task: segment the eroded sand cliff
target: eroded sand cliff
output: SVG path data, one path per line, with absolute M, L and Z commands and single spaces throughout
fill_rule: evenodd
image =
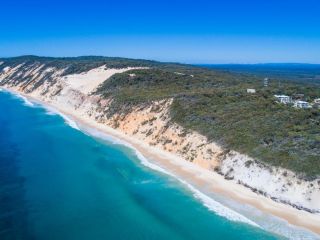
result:
M 173 100 L 167 99 L 133 107 L 121 112 L 113 112 L 110 108 L 113 98 L 105 99 L 93 93 L 98 86 L 114 74 L 125 72 L 133 68 L 112 69 L 102 66 L 80 74 L 64 75 L 64 69 L 57 69 L 41 64 L 35 64 L 26 68 L 23 63 L 13 68 L 7 67 L 0 74 L 0 86 L 20 92 L 34 98 L 58 107 L 67 113 L 71 113 L 80 117 L 89 118 L 95 121 L 109 126 L 146 143 L 151 146 L 167 151 L 203 168 L 223 175 L 225 179 L 245 186 L 258 194 L 263 195 L 275 201 L 282 202 L 299 209 L 316 214 L 320 213 L 320 180 L 308 181 L 299 178 L 292 172 L 285 169 L 277 168 L 263 164 L 258 161 L 247 156 L 231 150 L 222 148 L 216 143 L 208 141 L 206 137 L 194 132 L 189 131 L 170 120 L 170 106 Z

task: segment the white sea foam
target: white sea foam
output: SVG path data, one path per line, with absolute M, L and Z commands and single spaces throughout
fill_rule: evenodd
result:
M 296 226 L 294 226 L 290 224 L 286 221 L 277 217 L 271 215 L 267 215 L 265 214 L 261 220 L 260 218 L 261 226 L 262 228 L 270 232 L 272 232 L 285 237 L 289 239 L 296 240 L 319 240 L 320 236 L 306 229 Z
M 75 121 L 69 117 L 59 112 L 57 113 L 64 119 L 66 124 L 75 129 L 80 131 L 80 129 Z
M 51 115 L 59 115 L 64 119 L 66 124 L 75 129 L 80 131 L 80 130 L 76 122 L 72 119 L 66 115 L 53 108 L 43 104 L 39 102 L 36 102 L 36 103 L 46 110 L 46 114 Z M 31 107 L 35 107 L 36 105 L 30 101 L 25 97 L 17 93 L 13 92 L 11 92 L 13 95 L 20 99 L 24 101 L 24 105 Z
M 188 187 L 189 190 L 193 193 L 194 197 L 200 200 L 209 210 L 214 212 L 218 215 L 226 218 L 232 221 L 234 221 L 246 223 L 259 228 L 259 225 L 233 210 L 226 207 L 201 192 L 194 187 L 170 172 L 155 164 L 150 162 L 146 157 L 144 157 L 142 153 L 135 148 L 129 143 L 103 133 L 95 129 L 90 128 L 85 128 L 83 131 L 89 133 L 89 135 L 105 140 L 114 144 L 123 145 L 133 150 L 140 161 L 143 165 L 149 168 L 162 173 L 170 176 L 176 179 L 183 184 Z
M 32 107 L 35 105 L 25 97 L 22 96 L 22 98 L 24 102 L 25 105 L 28 106 Z
M 54 109 L 46 106 L 44 107 L 46 111 L 47 116 L 48 115 L 60 115 L 59 112 L 58 112 Z
M 42 102 L 38 102 L 36 103 L 44 109 L 45 109 L 47 115 L 57 115 L 61 116 L 64 119 L 66 124 L 75 129 L 80 131 L 80 130 L 77 124 L 73 119 L 66 115 L 62 113 L 56 109 L 52 107 L 45 105 Z
M 24 105 L 30 107 L 34 107 L 34 104 L 29 100 L 25 97 L 24 96 L 14 92 L 11 92 L 16 98 L 21 99 L 24 103 Z
M 9 93 L 14 97 L 23 101 L 25 106 L 34 107 L 34 104 L 25 97 L 22 95 L 13 91 L 5 89 L 0 88 L 0 91 L 4 91 Z
M 202 201 L 205 206 L 210 210 L 221 216 L 233 221 L 243 222 L 252 225 L 256 227 L 261 227 L 256 223 L 237 212 L 231 209 L 226 207 L 220 203 L 214 200 L 201 192 L 194 187 L 183 180 L 179 179 L 181 182 L 188 186 L 189 189 L 194 193 L 194 197 L 195 197 L 201 201 Z
M 140 182 L 138 183 L 141 184 L 147 184 L 154 183 L 154 181 L 149 179 L 150 180 L 143 180 Z
M 80 128 L 79 128 L 77 123 L 73 119 L 66 115 L 52 108 L 48 107 L 48 109 L 46 106 L 46 114 L 49 115 L 59 115 L 64 119 L 66 124 L 75 129 L 80 131 Z
M 40 105 L 46 110 L 46 114 L 51 115 L 59 115 L 64 119 L 66 124 L 75 129 L 80 131 L 80 130 L 76 122 L 72 119 L 66 115 L 53 108 L 52 108 L 41 103 L 36 102 Z M 18 98 L 24 101 L 24 105 L 31 107 L 35 107 L 36 105 L 30 101 L 25 97 L 19 94 L 14 92 L 9 92 L 11 93 Z
M 148 161 L 138 150 L 134 149 L 137 156 L 140 160 L 142 164 L 152 169 L 163 173 L 169 175 L 173 177 L 189 188 L 193 193 L 194 197 L 198 199 L 210 210 L 214 212 L 218 215 L 226 218 L 232 221 L 234 221 L 246 223 L 252 225 L 256 227 L 259 227 L 259 225 L 240 214 L 224 206 L 218 202 L 203 193 L 194 187 L 190 184 L 173 174 L 160 167 L 159 166 Z

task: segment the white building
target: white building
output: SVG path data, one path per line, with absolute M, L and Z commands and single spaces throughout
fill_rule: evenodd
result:
M 294 107 L 299 108 L 308 109 L 306 108 L 311 108 L 311 106 L 308 102 L 304 101 L 301 101 L 299 100 L 294 102 Z
M 313 107 L 320 109 L 320 98 L 316 99 L 314 101 Z
M 288 104 L 292 102 L 291 97 L 286 95 L 274 95 L 275 98 L 277 98 L 278 102 L 285 104 Z
M 256 90 L 254 89 L 247 89 L 247 93 L 256 93 Z

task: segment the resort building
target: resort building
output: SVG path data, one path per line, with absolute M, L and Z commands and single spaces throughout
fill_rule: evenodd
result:
M 291 97 L 286 95 L 274 95 L 275 98 L 277 98 L 277 101 L 284 104 L 288 104 L 292 102 Z
M 299 108 L 308 109 L 306 108 L 311 108 L 311 106 L 308 102 L 304 101 L 301 101 L 299 100 L 294 102 L 294 107 Z
M 320 98 L 316 99 L 315 99 L 313 103 L 313 107 L 319 109 L 320 109 Z
M 254 89 L 247 89 L 247 93 L 256 93 L 256 90 Z

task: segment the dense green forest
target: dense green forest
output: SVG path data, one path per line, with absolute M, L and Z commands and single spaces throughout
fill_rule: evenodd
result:
M 216 70 L 203 67 L 172 63 L 162 63 L 153 61 L 119 58 L 97 57 L 60 58 L 45 58 L 33 56 L 25 56 L 16 58 L 0 59 L 4 63 L 0 65 L 0 72 L 7 66 L 16 66 L 22 63 L 27 67 L 39 63 L 66 70 L 64 74 L 79 73 L 103 65 L 114 68 L 137 66 L 149 67 L 149 69 L 134 70 L 114 75 L 99 87 L 96 94 L 101 94 L 104 98 L 110 97 L 114 98 L 112 105 L 113 112 L 126 111 L 132 106 L 149 104 L 151 101 L 172 98 L 173 102 L 170 111 L 172 121 L 184 126 L 188 130 L 195 130 L 208 137 L 209 140 L 215 141 L 228 149 L 233 149 L 246 154 L 266 163 L 287 168 L 293 170 L 306 179 L 313 179 L 320 175 L 320 110 L 315 108 L 309 109 L 297 109 L 290 106 L 277 103 L 273 94 L 304 94 L 304 100 L 311 101 L 320 97 L 320 86 L 314 82 L 282 80 L 280 86 L 278 81 L 271 81 L 268 87 L 263 86 L 263 77 L 256 74 L 233 72 L 222 69 Z M 256 89 L 256 93 L 250 95 L 246 91 L 247 87 Z

